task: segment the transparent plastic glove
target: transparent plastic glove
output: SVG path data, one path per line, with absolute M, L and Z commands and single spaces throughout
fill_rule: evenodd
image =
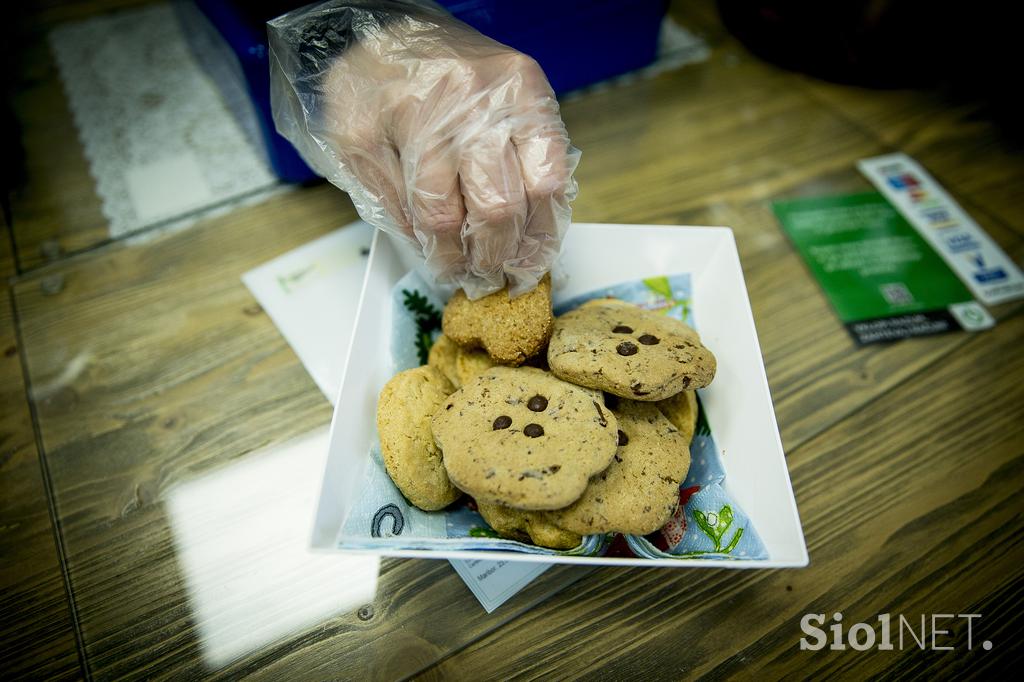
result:
M 277 130 L 294 144 L 308 164 L 350 195 L 361 217 L 382 230 L 410 239 L 422 250 L 428 272 L 441 284 L 461 286 L 470 298 L 478 298 L 508 285 L 513 296 L 532 289 L 554 262 L 569 224 L 576 186 L 572 176 L 580 154 L 570 145 L 554 94 L 537 62 L 476 32 L 434 6 L 415 2 L 356 1 L 330 2 L 294 11 L 269 22 L 272 107 Z

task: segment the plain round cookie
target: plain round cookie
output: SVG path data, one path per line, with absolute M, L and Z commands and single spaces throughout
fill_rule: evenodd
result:
M 412 504 L 426 511 L 441 510 L 459 498 L 461 493 L 452 483 L 445 470 L 441 451 L 435 443 L 431 429 L 431 418 L 455 389 L 443 373 L 431 366 L 422 366 L 395 374 L 383 388 L 378 399 L 377 423 L 385 469 L 398 488 Z
M 556 318 L 547 356 L 551 371 L 558 377 L 576 384 L 602 390 L 620 397 L 646 401 L 659 401 L 686 390 L 704 387 L 712 381 L 716 368 L 715 356 L 701 344 L 698 333 L 679 320 L 623 302 L 610 300 L 590 303 Z
M 459 384 L 457 370 L 457 357 L 459 350 L 459 346 L 445 335 L 441 334 L 432 344 L 428 356 L 428 365 L 442 372 L 457 390 Z
M 503 537 L 553 549 L 570 549 L 579 546 L 583 538 L 578 534 L 572 533 L 556 526 L 546 519 L 545 512 L 519 510 L 504 506 L 488 504 L 477 501 L 478 512 L 491 527 Z
M 497 364 L 486 352 L 480 349 L 468 350 L 461 347 L 449 338 L 442 334 L 435 340 L 430 349 L 427 364 L 441 371 L 452 384 L 455 390 L 460 388 L 464 383 Z
M 605 470 L 617 450 L 617 428 L 615 419 L 595 392 L 561 381 L 549 373 L 533 368 L 511 368 L 498 366 L 484 372 L 451 395 L 434 417 L 432 427 L 435 440 L 444 453 L 444 465 L 453 483 L 484 504 L 498 504 L 526 510 L 558 509 L 571 503 L 581 495 L 591 476 Z
M 456 388 L 460 387 L 498 364 L 484 351 L 479 349 L 469 350 L 458 348 L 455 360 L 455 371 L 457 378 Z
M 456 292 L 445 307 L 442 320 L 443 333 L 465 349 L 482 348 L 498 363 L 517 366 L 542 351 L 551 336 L 553 321 L 550 275 L 546 275 L 534 290 L 512 299 L 505 289 L 471 302 L 462 290 Z
M 688 444 L 684 437 L 653 404 L 622 399 L 615 411 L 620 434 L 618 451 L 608 469 L 592 479 L 580 499 L 566 508 L 546 513 L 549 521 L 557 526 L 578 534 L 616 533 L 645 535 L 661 528 L 675 512 L 679 498 L 679 487 L 689 470 L 690 458 Z
M 695 391 L 689 389 L 664 400 L 659 401 L 655 404 L 665 417 L 680 431 L 687 443 L 691 442 L 695 432 L 699 408 Z

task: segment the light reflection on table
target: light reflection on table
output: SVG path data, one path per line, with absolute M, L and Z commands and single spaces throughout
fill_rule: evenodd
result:
M 175 487 L 168 495 L 167 509 L 174 533 L 177 555 L 185 579 L 206 665 L 215 669 L 261 647 L 374 600 L 380 561 L 378 556 L 314 553 L 309 548 L 309 540 L 329 434 L 325 426 L 286 443 L 247 456 L 226 467 Z

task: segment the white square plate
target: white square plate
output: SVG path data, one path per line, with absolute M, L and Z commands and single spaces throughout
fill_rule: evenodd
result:
M 808 557 L 778 430 L 735 241 L 729 228 L 585 224 L 574 224 L 566 236 L 561 263 L 569 281 L 554 293 L 556 303 L 603 287 L 658 275 L 691 273 L 695 314 L 702 340 L 717 355 L 718 371 L 713 384 L 700 392 L 702 404 L 727 470 L 724 488 L 750 517 L 769 554 L 767 560 L 665 559 L 539 555 L 501 551 L 385 549 L 376 553 L 392 556 L 447 559 L 492 559 L 560 563 L 683 567 L 744 568 L 797 567 L 807 565 Z M 343 379 L 331 427 L 329 451 L 312 539 L 313 549 L 341 551 L 337 540 L 347 513 L 356 502 L 376 436 L 376 405 L 378 393 L 390 377 L 391 291 L 408 269 L 409 258 L 395 242 L 379 233 L 374 238 Z

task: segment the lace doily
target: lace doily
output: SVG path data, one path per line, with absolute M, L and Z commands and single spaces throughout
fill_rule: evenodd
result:
M 156 225 L 182 225 L 241 201 L 250 202 L 276 190 L 278 183 L 259 150 L 254 147 L 226 105 L 216 87 L 191 53 L 172 6 L 160 4 L 63 25 L 52 31 L 50 39 L 67 97 L 109 226 L 110 235 L 115 238 Z

